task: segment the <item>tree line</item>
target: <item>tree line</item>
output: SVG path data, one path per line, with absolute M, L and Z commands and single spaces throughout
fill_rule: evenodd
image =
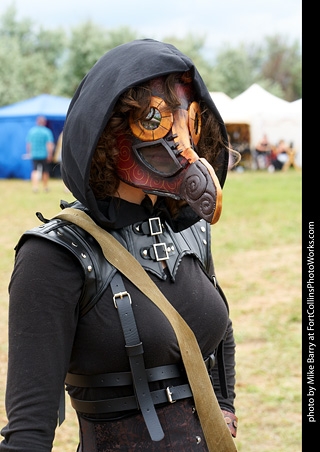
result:
M 90 21 L 78 24 L 67 33 L 63 28 L 47 29 L 34 23 L 28 17 L 18 21 L 15 6 L 10 6 L 0 18 L 0 106 L 8 105 L 44 93 L 72 97 L 79 83 L 88 71 L 103 54 L 116 46 L 132 40 L 147 37 L 140 35 L 127 26 L 116 29 L 107 29 Z M 289 42 L 287 37 L 282 35 L 266 36 L 260 44 L 240 44 L 236 46 L 224 45 L 211 60 L 205 54 L 206 38 L 189 34 L 182 39 L 172 36 L 164 36 L 162 40 L 176 46 L 193 60 L 210 91 L 221 91 L 233 98 L 242 92 L 254 83 L 258 83 L 268 91 L 288 101 L 293 101 L 302 97 L 301 50 L 299 41 Z

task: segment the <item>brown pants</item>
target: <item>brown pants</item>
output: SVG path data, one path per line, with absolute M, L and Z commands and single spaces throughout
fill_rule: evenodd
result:
M 80 441 L 78 452 L 112 452 L 116 451 L 123 452 L 208 452 L 204 437 L 197 414 L 193 411 L 193 399 L 185 399 L 157 409 L 159 419 L 165 434 L 165 438 L 158 442 L 153 442 L 150 437 L 141 414 L 135 415 L 114 421 L 88 421 L 79 415 L 80 435 Z

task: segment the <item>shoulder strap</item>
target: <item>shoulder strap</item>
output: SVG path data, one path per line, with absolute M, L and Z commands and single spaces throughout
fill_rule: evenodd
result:
M 106 259 L 143 292 L 166 316 L 175 332 L 193 396 L 195 404 L 208 447 L 210 452 L 233 452 L 237 450 L 229 430 L 225 422 L 216 398 L 202 356 L 200 349 L 193 332 L 179 314 L 168 301 L 133 256 L 114 239 L 111 235 L 94 223 L 92 219 L 83 212 L 68 208 L 54 218 L 61 218 L 76 224 L 91 234 L 99 243 Z

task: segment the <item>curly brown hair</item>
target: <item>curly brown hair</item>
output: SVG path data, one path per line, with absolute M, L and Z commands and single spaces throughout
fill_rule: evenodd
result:
M 129 112 L 133 116 L 134 120 L 144 119 L 149 112 L 150 104 L 152 93 L 148 82 L 142 85 L 128 89 L 125 93 L 121 95 L 107 124 L 100 137 L 92 160 L 89 183 L 97 199 L 103 199 L 108 196 L 113 196 L 116 192 L 119 185 L 119 180 L 116 169 L 117 165 L 118 152 L 116 140 L 119 135 L 130 134 L 129 117 Z M 197 148 L 198 155 L 209 161 L 216 171 L 215 163 L 218 155 L 222 150 L 229 149 L 222 135 L 219 122 L 209 108 L 201 101 L 201 133 Z M 179 107 L 180 103 L 174 89 L 174 84 L 177 78 L 177 74 L 170 74 L 165 79 L 164 87 L 166 103 L 170 108 L 173 111 Z M 166 198 L 172 212 L 173 206 L 175 211 L 182 204 L 169 198 Z

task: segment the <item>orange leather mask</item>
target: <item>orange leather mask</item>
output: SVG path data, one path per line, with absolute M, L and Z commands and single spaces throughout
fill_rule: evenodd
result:
M 142 189 L 143 192 L 185 200 L 199 216 L 212 224 L 216 223 L 220 217 L 222 204 L 222 193 L 219 181 L 212 166 L 204 159 L 198 156 L 196 149 L 201 133 L 201 112 L 199 104 L 196 102 L 191 78 L 187 74 L 183 74 L 181 78 L 175 83 L 175 92 L 180 102 L 180 106 L 172 112 L 166 102 L 164 92 L 164 78 L 158 78 L 151 81 L 152 94 L 149 113 L 144 119 L 135 120 L 132 113 L 129 119 L 132 135 L 120 136 L 117 143 L 119 149 L 118 172 L 120 179 L 129 184 Z

